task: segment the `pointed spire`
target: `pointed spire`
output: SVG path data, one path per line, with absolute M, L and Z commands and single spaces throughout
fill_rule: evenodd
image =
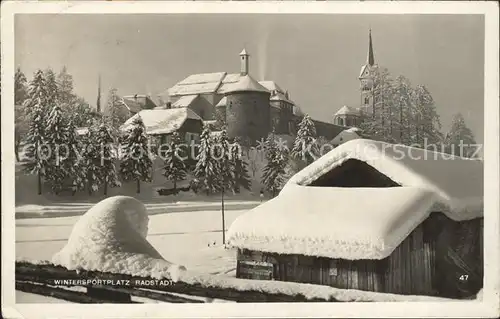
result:
M 101 113 L 101 74 L 99 74 L 98 79 L 98 89 L 97 98 L 96 107 L 97 113 Z
M 371 29 L 370 27 L 369 34 L 369 44 L 367 60 L 367 64 L 371 66 L 373 66 L 375 63 L 373 50 L 372 39 L 371 33 Z

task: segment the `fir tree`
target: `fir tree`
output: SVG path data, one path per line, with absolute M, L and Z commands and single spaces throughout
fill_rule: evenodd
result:
M 174 194 L 177 194 L 177 182 L 186 179 L 186 166 L 184 162 L 179 155 L 181 140 L 178 133 L 174 132 L 171 136 L 169 147 L 165 154 L 165 158 L 164 175 L 167 179 L 173 183 L 173 188 Z
M 42 105 L 37 104 L 33 105 L 30 105 L 31 110 L 30 115 L 30 122 L 26 140 L 27 144 L 26 154 L 27 161 L 24 165 L 25 172 L 29 174 L 37 175 L 37 180 L 38 194 L 41 195 L 42 191 L 42 179 L 45 175 L 47 166 L 47 153 L 43 146 L 45 141 L 44 136 L 44 128 L 45 124 L 43 120 L 43 113 L 44 113 Z M 34 101 L 38 101 L 35 98 Z
M 105 123 L 101 123 L 98 129 L 96 136 L 96 143 L 99 147 L 100 151 L 100 159 L 101 159 L 99 171 L 99 178 L 104 189 L 104 195 L 107 195 L 108 187 L 115 187 L 120 186 L 114 162 L 116 155 L 113 148 L 113 144 L 114 140 L 112 134 L 108 128 Z
M 130 130 L 128 131 L 121 144 L 121 148 L 124 157 L 120 167 L 120 173 L 125 181 L 136 181 L 137 189 L 137 193 L 140 193 L 140 182 L 150 182 L 152 179 L 152 160 L 151 160 L 148 148 L 148 139 L 145 132 L 145 127 L 141 118 L 137 117 L 133 122 Z
M 316 129 L 314 123 L 308 115 L 305 115 L 301 122 L 300 122 L 298 131 L 294 143 L 292 151 L 292 156 L 297 160 L 304 162 L 305 165 L 309 165 L 315 160 L 314 155 L 318 153 L 317 146 L 315 142 L 316 138 Z
M 14 90 L 15 105 L 21 106 L 27 98 L 28 97 L 28 93 L 27 80 L 24 74 L 19 67 L 16 69 L 15 78 L 15 92 Z
M 58 104 L 58 87 L 56 79 L 56 76 L 52 69 L 47 69 L 44 73 L 45 85 L 46 101 L 46 107 L 51 108 Z
M 266 190 L 271 193 L 272 197 L 276 196 L 280 190 L 283 185 L 284 181 L 285 173 L 285 169 L 287 165 L 287 155 L 285 149 L 281 148 L 277 144 L 273 133 L 271 133 L 266 140 L 265 145 L 266 151 L 266 155 L 267 163 L 263 171 L 262 182 L 265 186 Z
M 397 134 L 396 141 L 405 145 L 409 145 L 413 144 L 412 127 L 414 120 L 413 116 L 414 112 L 412 102 L 413 91 L 409 80 L 403 76 L 397 76 L 394 86 L 394 94 L 393 99 L 395 107 L 395 111 L 397 120 Z
M 221 208 L 222 230 L 223 238 L 222 241 L 225 246 L 225 213 L 224 196 L 227 190 L 233 190 L 235 185 L 234 172 L 234 167 L 230 151 L 230 146 L 225 127 L 221 132 L 216 141 L 220 147 L 220 151 L 218 163 L 218 169 L 219 173 L 218 182 L 219 183 L 218 187 L 221 193 Z
M 34 74 L 33 79 L 30 81 L 28 89 L 28 96 L 24 102 L 23 106 L 25 107 L 27 114 L 30 114 L 32 110 L 37 109 L 41 112 L 40 116 L 42 116 L 41 119 L 43 122 L 46 107 L 47 103 L 47 97 L 45 81 L 44 75 L 42 70 L 37 70 Z
M 115 135 L 118 135 L 119 127 L 128 119 L 130 114 L 124 105 L 122 100 L 117 94 L 117 90 L 113 88 L 109 91 L 107 103 L 104 114 Z
M 464 119 L 463 114 L 459 113 L 454 116 L 450 130 L 446 136 L 445 141 L 445 152 L 456 156 L 467 157 L 473 157 L 477 151 L 477 145 L 473 134 L 471 130 L 467 126 Z
M 75 101 L 76 97 L 73 92 L 73 78 L 68 72 L 65 65 L 57 76 L 57 98 L 63 110 L 70 110 L 72 106 Z
M 66 124 L 61 109 L 58 105 L 55 105 L 49 115 L 47 121 L 45 132 L 45 141 L 50 150 L 50 157 L 47 162 L 46 179 L 50 184 L 52 191 L 58 194 L 60 190 L 64 187 L 64 183 L 67 175 L 66 168 L 63 162 L 68 157 Z
M 86 181 L 86 169 L 84 163 L 84 158 L 83 158 L 85 150 L 81 147 L 86 145 L 84 141 L 79 141 L 73 119 L 69 118 L 67 125 L 67 144 L 69 152 L 67 158 L 64 162 L 65 169 L 70 179 L 75 191 L 85 189 Z
M 100 188 L 102 180 L 100 175 L 101 171 L 101 164 L 100 147 L 97 143 L 98 128 L 93 125 L 88 128 L 88 132 L 83 139 L 83 143 L 85 147 L 82 155 L 82 159 L 79 166 L 83 170 L 84 174 L 78 176 L 76 182 L 77 180 L 77 186 L 79 189 L 84 182 L 87 186 L 89 196 Z
M 424 85 L 418 85 L 413 91 L 414 118 L 413 125 L 413 142 L 423 147 L 424 144 L 432 144 L 434 145 L 442 140 L 441 127 L 440 119 L 435 107 L 433 97 Z
M 214 158 L 213 154 L 214 146 L 214 141 L 211 135 L 211 131 L 209 126 L 205 126 L 200 137 L 200 145 L 196 159 L 197 161 L 194 173 L 196 178 L 198 179 L 201 184 L 201 188 L 203 188 L 208 195 L 217 191 L 218 185 L 218 179 L 219 175 L 218 166 L 218 161 Z
M 241 147 L 237 141 L 231 144 L 230 150 L 232 165 L 233 165 L 234 183 L 233 188 L 235 193 L 240 193 L 242 187 L 247 190 L 251 190 L 251 182 L 248 170 L 248 165 L 241 153 Z

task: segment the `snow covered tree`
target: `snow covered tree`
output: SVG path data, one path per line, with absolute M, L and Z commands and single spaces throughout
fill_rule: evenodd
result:
M 242 187 L 247 190 L 251 190 L 251 181 L 248 170 L 248 165 L 242 155 L 241 149 L 241 145 L 237 142 L 232 142 L 230 149 L 231 159 L 233 167 L 234 180 L 233 187 L 234 192 L 240 193 Z
M 123 139 L 121 143 L 121 150 L 123 153 L 123 158 L 120 167 L 120 173 L 125 181 L 136 181 L 136 189 L 137 193 L 140 193 L 140 182 L 151 182 L 152 178 L 152 160 L 151 160 L 148 148 L 148 139 L 145 132 L 145 127 L 142 119 L 139 117 L 133 121 L 132 126 Z
M 29 129 L 29 117 L 26 112 L 26 108 L 22 105 L 17 105 L 17 103 L 14 107 L 15 123 L 15 130 L 14 151 L 17 163 L 20 161 L 19 150 L 21 144 L 27 133 Z
M 63 109 L 70 107 L 73 104 L 76 97 L 73 92 L 73 78 L 68 72 L 65 65 L 57 76 L 57 98 L 60 104 Z
M 475 152 L 476 154 L 478 145 L 477 145 L 473 134 L 471 130 L 467 126 L 464 119 L 463 114 L 459 113 L 454 116 L 450 130 L 447 134 L 445 138 L 445 152 L 456 156 L 469 157 L 473 157 Z
M 50 150 L 50 156 L 47 161 L 47 166 L 45 178 L 49 183 L 53 192 L 58 194 L 63 187 L 67 175 L 66 168 L 63 164 L 64 160 L 68 157 L 66 124 L 61 109 L 57 104 L 52 109 L 48 117 L 45 129 L 45 142 Z
M 265 186 L 266 190 L 271 193 L 272 197 L 276 196 L 285 182 L 284 178 L 285 176 L 285 169 L 287 165 L 288 159 L 287 153 L 285 149 L 281 148 L 276 142 L 275 137 L 273 132 L 267 138 L 265 143 L 266 155 L 267 163 L 263 171 L 262 182 Z
M 186 179 L 186 166 L 183 159 L 179 155 L 181 141 L 178 132 L 172 133 L 168 149 L 165 153 L 165 158 L 164 175 L 167 179 L 173 183 L 173 188 L 174 194 L 177 194 L 177 182 L 181 181 Z
M 412 132 L 413 116 L 414 110 L 412 104 L 412 97 L 413 93 L 411 85 L 408 79 L 403 76 L 398 76 L 395 81 L 394 86 L 394 94 L 393 99 L 396 109 L 395 109 L 397 121 L 397 136 L 396 140 L 400 143 L 405 145 L 409 145 L 413 143 L 413 137 L 411 133 Z
M 120 182 L 119 182 L 114 161 L 116 157 L 115 151 L 113 145 L 114 140 L 112 134 L 109 129 L 103 121 L 99 126 L 95 139 L 100 151 L 100 159 L 101 161 L 98 176 L 104 189 L 104 195 L 107 195 L 108 187 L 115 187 L 120 186 Z
M 85 150 L 81 148 L 85 147 L 85 136 L 81 142 L 77 137 L 76 128 L 73 119 L 69 118 L 67 122 L 67 146 L 69 151 L 68 156 L 64 162 L 65 169 L 72 184 L 75 190 L 81 190 L 85 189 L 86 183 L 86 173 L 85 162 L 83 156 L 85 156 Z
M 37 70 L 29 84 L 28 91 L 28 95 L 23 105 L 28 115 L 33 110 L 38 108 L 37 112 L 40 111 L 41 121 L 43 121 L 45 113 L 45 109 L 47 104 L 47 98 L 45 81 L 44 74 L 42 70 Z
M 235 167 L 232 160 L 230 150 L 230 146 L 229 142 L 225 128 L 224 127 L 220 134 L 217 138 L 216 141 L 219 147 L 220 153 L 218 156 L 218 169 L 219 173 L 218 182 L 218 187 L 221 193 L 221 203 L 222 223 L 223 245 L 225 245 L 225 216 L 224 195 L 227 190 L 233 190 L 235 185 L 234 172 Z
M 425 86 L 419 84 L 413 91 L 413 103 L 414 107 L 413 118 L 413 125 L 414 133 L 413 142 L 423 147 L 424 144 L 436 144 L 442 140 L 441 127 L 440 118 L 436 110 L 435 104 L 432 96 Z
M 214 140 L 211 134 L 210 126 L 205 126 L 200 137 L 200 145 L 196 159 L 197 163 L 194 171 L 195 177 L 199 180 L 201 188 L 208 194 L 216 192 L 218 188 L 219 166 L 217 159 L 213 156 L 214 144 Z
M 24 170 L 29 174 L 37 175 L 37 180 L 38 194 L 41 195 L 42 191 L 42 179 L 46 173 L 48 155 L 47 157 L 46 147 L 44 150 L 43 145 L 45 141 L 44 134 L 45 123 L 43 119 L 44 110 L 41 104 L 32 104 L 30 107 L 30 119 L 29 128 L 26 139 L 27 146 L 26 153 L 27 162 L 24 165 Z M 33 99 L 33 101 L 40 101 L 37 99 Z
M 314 160 L 314 154 L 318 153 L 317 149 L 317 145 L 315 144 L 316 136 L 316 129 L 314 123 L 309 116 L 310 115 L 305 115 L 299 125 L 299 128 L 294 143 L 292 151 L 292 156 L 296 159 L 303 162 L 307 165 L 311 164 Z
M 100 147 L 97 143 L 98 128 L 93 125 L 88 128 L 88 132 L 83 139 L 84 149 L 79 167 L 82 171 L 82 175 L 77 176 L 76 182 L 77 188 L 81 188 L 82 184 L 86 184 L 89 196 L 90 195 L 98 190 L 101 184 L 102 180 L 100 176 L 101 170 L 101 164 Z
M 46 100 L 46 107 L 51 108 L 58 104 L 58 86 L 55 73 L 50 68 L 44 71 L 45 86 Z
M 130 115 L 124 105 L 122 99 L 118 95 L 116 89 L 113 88 L 109 91 L 107 103 L 106 107 L 104 111 L 104 115 L 106 118 L 108 123 L 112 128 L 114 134 L 118 136 L 119 127 L 128 119 Z
M 14 90 L 15 105 L 17 105 L 21 106 L 27 98 L 28 97 L 28 93 L 27 80 L 24 74 L 19 67 L 16 69 L 15 78 L 15 86 Z

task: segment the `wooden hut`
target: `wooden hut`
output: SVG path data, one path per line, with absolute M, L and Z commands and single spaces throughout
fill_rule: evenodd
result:
M 482 208 L 483 186 L 483 161 L 465 159 L 424 150 L 361 139 L 347 142 L 333 150 L 294 176 L 285 186 L 279 196 L 240 216 L 231 226 L 228 236 L 230 243 L 238 249 L 237 278 L 266 279 L 327 285 L 340 288 L 402 294 L 427 295 L 461 298 L 476 294 L 483 285 L 483 212 Z

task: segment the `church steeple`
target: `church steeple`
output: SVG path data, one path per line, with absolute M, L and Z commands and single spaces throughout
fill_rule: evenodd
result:
M 369 45 L 367 59 L 367 64 L 371 66 L 373 66 L 375 63 L 373 49 L 372 39 L 371 32 L 371 28 L 369 31 Z

